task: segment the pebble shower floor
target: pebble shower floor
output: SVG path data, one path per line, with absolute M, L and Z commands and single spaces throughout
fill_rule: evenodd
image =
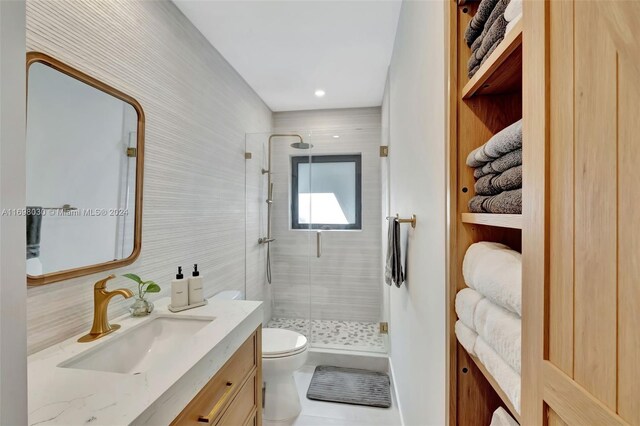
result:
M 378 323 L 347 321 L 323 320 L 313 320 L 311 324 L 311 344 L 315 347 L 323 348 L 357 350 L 371 352 L 386 353 L 386 347 L 382 336 L 379 332 L 379 327 Z M 309 320 L 305 319 L 275 318 L 268 322 L 268 327 L 286 329 L 298 332 L 309 338 Z

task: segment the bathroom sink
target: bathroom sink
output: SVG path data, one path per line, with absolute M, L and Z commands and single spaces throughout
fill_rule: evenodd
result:
M 146 372 L 162 361 L 175 356 L 176 351 L 180 350 L 185 342 L 203 328 L 212 322 L 214 318 L 158 316 L 130 329 L 117 332 L 114 337 L 90 350 L 61 363 L 57 367 L 129 374 L 138 374 Z

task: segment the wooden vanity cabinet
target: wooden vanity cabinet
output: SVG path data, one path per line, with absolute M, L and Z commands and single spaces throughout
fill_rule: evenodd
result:
M 262 378 L 261 327 L 259 327 L 239 348 L 216 374 L 174 420 L 171 425 L 197 425 L 236 426 L 262 426 Z

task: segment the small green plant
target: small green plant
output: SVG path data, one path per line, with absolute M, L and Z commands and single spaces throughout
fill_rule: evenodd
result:
M 129 273 L 123 275 L 123 276 L 136 282 L 138 285 L 139 298 L 144 300 L 144 296 L 148 293 L 158 293 L 162 290 L 159 285 L 153 281 L 149 280 L 150 281 L 144 281 L 138 276 L 134 274 Z

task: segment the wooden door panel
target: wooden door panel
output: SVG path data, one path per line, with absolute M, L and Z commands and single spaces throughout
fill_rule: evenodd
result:
M 575 160 L 574 164 L 575 184 L 575 244 L 574 263 L 575 273 L 574 316 L 574 380 L 612 409 L 616 409 L 616 335 L 617 287 L 616 283 L 617 187 L 616 116 L 617 93 L 616 82 L 617 78 L 616 51 L 611 39 L 606 36 L 606 29 L 598 14 L 598 8 L 594 2 L 581 2 L 575 8 L 575 68 Z
M 632 64 L 640 62 L 640 56 L 633 59 L 620 57 L 618 63 L 618 183 L 618 354 L 618 414 L 631 424 L 640 424 L 640 404 L 638 400 L 640 393 L 640 320 L 640 212 L 638 208 L 640 204 L 640 120 L 638 114 L 640 102 L 640 87 L 637 68 Z
M 622 1 L 580 2 L 576 1 L 546 2 L 548 25 L 549 90 L 548 109 L 548 185 L 547 194 L 548 252 L 544 254 L 548 270 L 544 301 L 545 325 L 544 359 L 538 368 L 543 377 L 542 411 L 547 404 L 547 420 L 550 425 L 593 424 L 640 424 L 640 333 L 637 327 L 640 322 L 640 220 L 640 118 L 638 114 L 640 102 L 640 2 Z

